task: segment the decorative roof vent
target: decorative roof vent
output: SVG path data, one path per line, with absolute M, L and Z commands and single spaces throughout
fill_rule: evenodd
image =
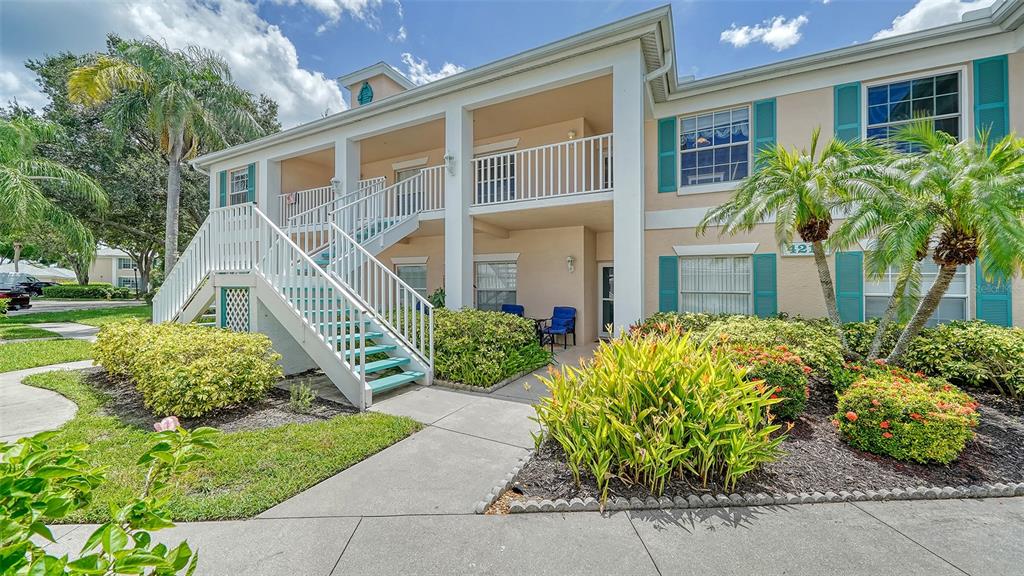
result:
M 353 108 L 366 105 L 415 87 L 415 85 L 393 67 L 383 62 L 378 63 L 338 78 L 338 82 L 350 92 L 350 104 Z

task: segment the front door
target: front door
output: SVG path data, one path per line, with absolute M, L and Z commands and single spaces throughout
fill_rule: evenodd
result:
M 603 337 L 609 337 L 608 326 L 613 323 L 614 319 L 613 311 L 614 291 L 614 279 L 613 264 L 609 263 L 601 263 L 599 266 L 599 308 L 598 315 L 600 323 L 599 326 L 599 335 Z

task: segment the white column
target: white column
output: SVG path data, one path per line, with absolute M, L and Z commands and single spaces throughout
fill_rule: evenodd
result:
M 335 142 L 335 173 L 334 180 L 338 182 L 340 194 L 346 194 L 357 190 L 361 172 L 360 143 L 352 139 L 344 138 Z
M 445 168 L 445 231 L 444 238 L 446 307 L 454 309 L 473 306 L 473 226 L 469 211 L 471 203 L 473 183 L 472 178 L 473 120 L 472 112 L 459 106 L 452 106 L 445 111 L 445 136 L 446 156 L 451 156 L 454 161 Z
M 281 166 L 280 161 L 268 160 L 260 161 L 260 172 L 263 176 L 264 184 L 262 188 L 265 192 L 264 197 L 260 198 L 258 194 L 258 203 L 262 211 L 267 214 L 271 221 L 280 224 L 284 224 L 281 211 Z
M 613 174 L 614 180 L 613 203 L 613 251 L 615 272 L 614 323 L 617 331 L 643 318 L 644 282 L 644 167 L 645 163 L 643 139 L 644 123 L 644 70 L 640 46 L 626 46 L 613 65 Z

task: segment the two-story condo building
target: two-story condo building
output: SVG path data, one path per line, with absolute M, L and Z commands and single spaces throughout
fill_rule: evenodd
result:
M 339 79 L 351 94 L 351 109 L 255 141 L 197 158 L 194 167 L 210 174 L 211 215 L 165 283 L 155 304 L 155 320 L 188 321 L 214 303 L 222 325 L 268 333 L 291 371 L 320 366 L 354 404 L 368 406 L 373 393 L 411 381 L 430 382 L 432 310 L 425 296 L 443 288 L 446 306 L 497 309 L 506 302 L 524 305 L 527 317 L 548 317 L 555 305 L 577 309 L 577 338 L 588 341 L 661 310 L 821 316 L 825 311 L 813 261 L 804 245 L 777 246 L 771 220 L 747 234 L 723 238 L 714 227 L 702 236 L 694 231 L 708 209 L 724 201 L 750 172 L 755 149 L 769 144 L 806 148 L 816 127 L 824 138 L 877 137 L 918 115 L 933 119 L 937 127 L 966 139 L 985 126 L 998 136 L 1024 128 L 1024 0 L 1003 0 L 954 24 L 699 80 L 678 78 L 677 63 L 697 56 L 675 52 L 671 9 L 660 8 L 418 87 L 383 62 Z M 1024 321 L 1023 283 L 990 283 L 971 266 L 955 279 L 934 321 L 977 318 L 1007 325 Z M 892 279 L 865 278 L 861 250 L 831 255 L 844 320 L 876 316 L 884 306 Z M 405 372 L 374 378 L 388 367 Z M 935 272 L 925 260 L 924 279 Z

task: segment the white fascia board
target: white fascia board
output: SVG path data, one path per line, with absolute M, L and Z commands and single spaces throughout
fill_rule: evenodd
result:
M 716 244 L 673 246 L 673 250 L 677 256 L 718 256 L 741 255 L 750 255 L 754 254 L 759 246 L 759 243 L 733 243 L 731 244 Z
M 549 65 L 562 63 L 572 58 L 588 56 L 597 51 L 627 43 L 653 32 L 671 18 L 671 10 L 667 5 L 646 12 L 472 69 L 420 86 L 367 105 L 350 109 L 243 144 L 201 156 L 191 161 L 192 165 L 205 168 L 225 160 L 332 129 L 352 124 L 384 113 L 409 107 L 422 102 L 507 78 Z
M 423 256 L 421 257 L 393 257 L 390 259 L 393 265 L 414 264 L 426 264 L 429 257 Z
M 475 254 L 473 258 L 474 262 L 513 262 L 518 261 L 520 253 L 515 252 L 513 253 L 501 253 L 479 254 Z

